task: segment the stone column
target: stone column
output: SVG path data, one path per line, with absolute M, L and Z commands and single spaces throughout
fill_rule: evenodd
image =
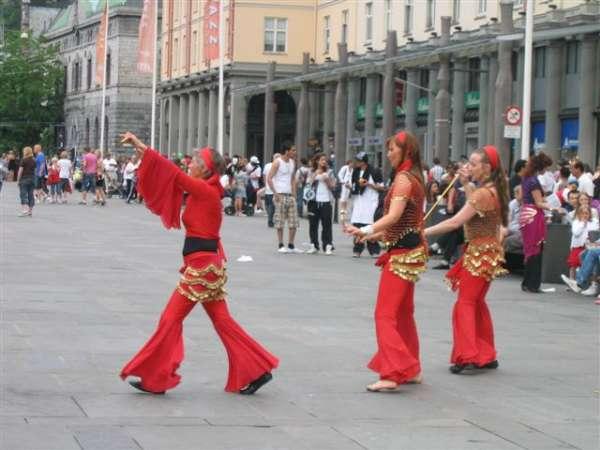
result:
M 319 128 L 320 119 L 319 108 L 319 95 L 315 89 L 310 89 L 312 87 L 314 88 L 314 85 L 310 85 L 309 88 L 309 92 L 308 96 L 309 100 L 309 126 L 308 135 L 310 139 L 316 138 L 317 132 Z
M 449 120 L 450 104 L 449 83 L 449 57 L 446 53 L 439 56 L 439 66 L 437 78 L 438 84 L 438 91 L 435 103 L 436 113 L 435 124 L 435 156 L 444 164 L 448 164 L 450 129 Z
M 334 129 L 333 125 L 334 119 L 334 104 L 336 87 L 336 83 L 326 83 L 325 86 L 324 98 L 323 117 L 323 140 L 322 147 L 324 151 L 329 151 L 329 138 L 333 133 Z
M 188 118 L 188 125 L 187 144 L 187 148 L 191 150 L 192 149 L 197 148 L 197 141 L 198 119 L 198 94 L 195 90 L 189 93 Z
M 270 62 L 267 69 L 266 79 L 267 85 L 265 91 L 265 106 L 264 110 L 265 114 L 264 125 L 264 137 L 263 158 L 265 162 L 273 160 L 272 159 L 274 147 L 275 123 L 275 114 L 274 93 L 271 84 L 275 76 L 276 62 Z
M 564 43 L 559 40 L 551 42 L 546 51 L 547 57 L 547 65 L 545 93 L 546 97 L 545 143 L 546 151 L 553 160 L 557 161 L 560 155 L 561 141 L 561 123 L 559 115 L 561 108 L 561 97 L 562 75 L 564 69 L 563 58 L 563 51 Z
M 374 135 L 375 129 L 376 98 L 377 92 L 377 75 L 373 74 L 367 74 L 365 104 L 365 132 L 364 147 L 365 151 L 370 152 L 372 146 L 368 144 L 368 139 Z
M 217 101 L 218 99 L 217 88 L 213 86 L 209 90 L 208 118 L 208 140 L 207 144 L 211 147 L 216 149 L 217 142 L 218 112 L 218 106 Z
M 498 59 L 496 54 L 494 54 L 489 57 L 488 91 L 489 93 L 488 98 L 487 131 L 487 140 L 484 144 L 493 144 L 495 140 L 495 133 L 496 129 L 495 124 L 495 87 L 498 74 Z
M 481 147 L 488 143 L 488 116 L 490 92 L 489 89 L 489 75 L 490 61 L 488 56 L 484 55 L 481 58 L 479 81 L 480 87 L 479 86 L 480 98 L 478 117 L 478 146 Z
M 437 78 L 438 68 L 431 68 L 429 71 L 429 87 L 430 91 L 428 94 L 429 107 L 427 121 L 427 141 L 425 145 L 424 157 L 423 160 L 429 163 L 432 162 L 434 155 L 433 151 L 435 144 L 435 93 L 438 85 Z
M 501 41 L 499 45 L 498 58 L 499 64 L 498 75 L 495 86 L 495 93 L 494 118 L 495 126 L 494 143 L 500 155 L 504 167 L 507 169 L 510 163 L 511 140 L 503 137 L 504 125 L 504 112 L 512 103 L 512 42 Z M 514 31 L 513 22 L 513 5 L 512 0 L 500 0 L 502 34 L 508 34 Z
M 205 147 L 207 144 L 207 122 L 208 118 L 207 111 L 207 94 L 205 89 L 200 89 L 198 92 L 198 132 L 197 143 L 198 147 Z
M 187 128 L 187 104 L 188 98 L 187 94 L 181 94 L 180 97 L 179 109 L 178 134 L 178 146 L 177 151 L 184 154 L 188 154 L 190 150 L 187 146 L 186 134 Z
M 176 95 L 171 95 L 169 103 L 169 118 L 168 153 L 169 157 L 176 156 L 178 155 L 178 150 L 179 142 L 178 138 L 179 130 L 179 108 L 180 98 Z
M 412 133 L 416 135 L 417 123 L 417 104 L 418 92 L 417 85 L 419 80 L 418 77 L 418 70 L 413 68 L 407 69 L 407 80 L 408 82 L 405 87 L 406 89 L 405 120 L 405 128 Z
M 346 154 L 347 138 L 346 134 L 347 130 L 347 107 L 348 103 L 347 94 L 347 75 L 341 74 L 336 87 L 334 116 L 335 146 L 335 155 L 336 167 L 340 168 L 343 164 L 342 162 Z M 348 64 L 347 43 L 338 43 L 338 49 L 339 61 L 341 66 L 345 66 Z
M 394 134 L 396 127 L 396 119 L 395 108 L 396 104 L 395 77 L 395 67 L 390 59 L 397 55 L 397 37 L 395 31 L 388 31 L 386 42 L 386 59 L 383 82 L 383 91 L 382 95 L 383 111 L 383 138 L 386 139 Z M 381 146 L 382 156 L 382 170 L 384 177 L 387 176 L 389 169 L 389 162 L 386 156 L 384 146 Z
M 308 82 L 302 82 L 298 104 L 296 118 L 296 137 L 295 142 L 299 159 L 307 157 L 308 153 L 309 113 Z M 305 52 L 303 54 L 303 63 L 302 74 L 308 74 L 309 70 L 309 53 Z
M 461 155 L 464 154 L 465 141 L 464 130 L 464 117 L 465 111 L 464 100 L 467 63 L 464 59 L 459 59 L 454 62 L 454 70 L 452 94 L 452 119 L 451 150 L 451 160 L 458 161 Z
M 595 90 L 599 86 L 595 86 L 596 52 L 596 47 L 598 39 L 592 35 L 585 35 L 582 40 L 581 51 L 581 56 L 579 122 L 579 146 L 578 155 L 583 162 L 593 165 L 596 163 L 598 148 L 594 148 L 596 139 L 596 120 L 593 114 L 595 106 Z
M 247 154 L 247 101 L 245 95 L 231 91 L 230 125 L 230 138 L 229 155 L 237 154 L 245 156 L 251 156 Z M 232 85 L 233 90 L 242 86 L 237 83 Z
M 159 143 L 158 145 L 160 152 L 165 154 L 168 153 L 168 141 L 167 128 L 168 116 L 167 105 L 168 97 L 164 96 L 161 96 L 160 103 L 160 120 L 159 139 Z
M 347 130 L 346 132 L 347 140 L 356 135 L 355 124 L 356 126 L 356 109 L 358 102 L 358 97 L 359 83 L 357 79 L 350 79 L 348 82 L 348 91 L 347 114 Z M 347 144 L 346 147 L 345 160 L 352 159 L 354 152 L 353 147 Z

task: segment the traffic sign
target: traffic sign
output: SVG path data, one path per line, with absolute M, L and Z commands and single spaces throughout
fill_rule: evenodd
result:
M 506 109 L 505 114 L 505 118 L 506 124 L 511 125 L 520 125 L 522 120 L 522 112 L 519 107 L 515 105 L 511 105 Z
M 504 128 L 504 138 L 511 139 L 520 139 L 521 137 L 521 126 L 519 125 L 505 125 Z

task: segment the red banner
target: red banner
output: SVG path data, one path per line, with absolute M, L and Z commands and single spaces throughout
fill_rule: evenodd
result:
M 98 31 L 96 47 L 96 70 L 95 77 L 96 85 L 103 85 L 105 74 L 106 41 L 106 33 L 108 25 L 108 1 L 104 12 L 101 18 L 99 30 Z
M 157 38 L 155 34 L 155 25 L 157 10 L 157 0 L 144 0 L 143 12 L 141 18 L 139 26 L 139 45 L 137 59 L 137 71 L 141 73 L 152 73 L 154 66 L 154 55 Z
M 204 16 L 203 39 L 204 37 L 204 60 L 208 63 L 212 60 L 219 58 L 219 0 L 208 0 L 205 5 Z

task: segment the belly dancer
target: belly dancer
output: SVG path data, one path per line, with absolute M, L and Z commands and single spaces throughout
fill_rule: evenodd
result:
M 278 359 L 266 350 L 243 330 L 230 315 L 225 298 L 226 294 L 224 289 L 226 281 L 225 257 L 219 234 L 222 220 L 222 188 L 219 180 L 224 168 L 224 161 L 216 151 L 210 148 L 204 148 L 195 152 L 187 174 L 155 151 L 147 147 L 133 133 L 127 132 L 121 136 L 123 142 L 132 144 L 142 161 L 138 171 L 138 189 L 150 210 L 159 216 L 166 228 L 180 228 L 182 220 L 186 231 L 183 253 L 182 275 L 161 316 L 156 330 L 149 340 L 122 370 L 120 375 L 123 380 L 132 375 L 140 379 L 129 383 L 136 389 L 155 394 L 162 394 L 178 385 L 181 378 L 177 371 L 184 357 L 183 338 L 183 320 L 199 302 L 208 315 L 227 352 L 229 363 L 229 373 L 225 390 L 245 395 L 254 394 L 259 388 L 272 379 L 271 371 L 278 365 Z M 182 215 L 181 210 L 184 191 L 188 194 L 185 208 Z

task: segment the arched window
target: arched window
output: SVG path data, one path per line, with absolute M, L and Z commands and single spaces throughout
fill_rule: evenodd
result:
M 111 84 L 111 56 L 110 51 L 108 54 L 107 52 L 106 63 L 106 84 L 107 86 Z

